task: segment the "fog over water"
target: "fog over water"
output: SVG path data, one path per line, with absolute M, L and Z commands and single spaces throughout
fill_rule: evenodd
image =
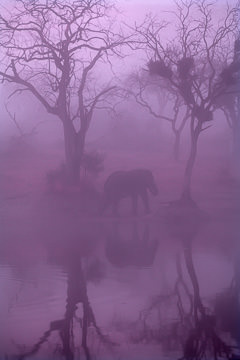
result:
M 226 1 L 164 0 L 124 0 L 113 2 L 115 9 L 105 0 L 73 0 L 5 1 L 0 3 L 0 97 L 1 117 L 0 146 L 0 360 L 32 359 L 45 360 L 59 359 L 114 360 L 165 360 L 240 359 L 240 121 L 240 73 L 239 3 L 231 0 L 228 9 Z

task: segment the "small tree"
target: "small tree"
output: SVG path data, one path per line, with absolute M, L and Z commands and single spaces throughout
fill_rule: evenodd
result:
M 185 170 L 183 190 L 180 200 L 184 203 L 194 204 L 192 199 L 191 186 L 192 175 L 197 153 L 198 140 L 201 133 L 210 127 L 213 119 L 213 113 L 216 108 L 216 99 L 228 94 L 230 90 L 229 84 L 221 77 L 226 66 L 231 66 L 233 70 L 237 68 L 233 54 L 234 35 L 238 28 L 239 6 L 230 7 L 226 5 L 224 12 L 224 17 L 220 19 L 214 16 L 216 5 L 207 0 L 178 0 L 176 4 L 176 9 L 173 14 L 176 20 L 176 27 L 173 39 L 165 41 L 161 31 L 167 26 L 160 23 L 150 16 L 147 17 L 144 23 L 136 27 L 149 57 L 148 68 L 151 75 L 165 81 L 167 85 L 181 96 L 190 112 L 190 151 Z
M 130 39 L 124 36 L 122 30 L 117 25 L 115 7 L 106 0 L 83 0 L 79 1 L 63 0 L 45 0 L 41 1 L 15 0 L 13 8 L 9 11 L 1 8 L 0 23 L 0 37 L 1 55 L 0 76 L 4 82 L 9 82 L 17 85 L 16 93 L 28 91 L 37 98 L 49 113 L 58 117 L 62 124 L 64 133 L 66 166 L 68 178 L 72 183 L 79 183 L 80 169 L 87 134 L 95 109 L 105 106 L 108 97 L 116 92 L 116 86 L 111 82 L 97 80 L 93 70 L 98 69 L 98 77 L 107 64 L 111 65 L 112 56 L 120 57 L 123 45 L 130 44 Z
M 173 132 L 174 136 L 174 140 L 173 155 L 175 160 L 179 162 L 180 154 L 180 145 L 182 132 L 189 117 L 189 109 L 185 106 L 184 102 L 181 97 L 177 92 L 171 92 L 171 88 L 166 88 L 164 81 L 156 81 L 150 77 L 144 73 L 140 74 L 132 74 L 128 80 L 129 91 L 134 97 L 137 103 L 141 106 L 147 109 L 151 115 L 155 118 L 159 120 L 163 120 L 171 124 L 171 128 Z M 169 108 L 166 116 L 162 105 L 158 112 L 156 109 L 156 105 L 152 104 L 151 98 L 154 93 L 157 97 L 159 103 L 163 102 L 168 105 L 172 105 L 172 109 L 170 114 L 168 114 Z

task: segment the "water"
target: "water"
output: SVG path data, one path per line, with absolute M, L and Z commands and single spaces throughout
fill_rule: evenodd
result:
M 108 217 L 104 219 L 81 219 L 66 212 L 51 216 L 44 211 L 40 215 L 31 208 L 27 216 L 18 211 L 14 228 L 5 227 L 2 233 L 0 261 L 0 359 L 114 359 L 135 360 L 176 359 L 181 358 L 196 359 L 197 353 L 210 359 L 217 355 L 218 359 L 227 358 L 228 352 L 237 355 L 240 341 L 239 291 L 240 255 L 238 222 L 234 218 L 226 220 L 206 219 L 197 222 L 192 215 L 163 217 L 157 215 L 147 218 L 131 219 L 122 217 L 119 221 Z M 213 337 L 217 345 L 213 348 Z M 195 346 L 197 340 L 199 348 Z

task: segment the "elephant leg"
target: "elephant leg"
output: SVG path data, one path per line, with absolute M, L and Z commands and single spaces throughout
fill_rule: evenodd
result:
M 149 203 L 147 191 L 145 188 L 141 193 L 142 200 L 144 205 L 145 211 L 145 213 L 149 213 L 150 212 Z
M 137 215 L 138 202 L 138 198 L 137 194 L 133 194 L 132 197 L 132 210 L 134 215 Z

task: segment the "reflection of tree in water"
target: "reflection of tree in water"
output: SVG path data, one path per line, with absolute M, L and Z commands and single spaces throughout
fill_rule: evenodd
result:
M 68 276 L 67 285 L 67 291 L 66 308 L 64 318 L 60 320 L 52 321 L 50 323 L 49 329 L 44 333 L 37 343 L 33 345 L 31 349 L 17 356 L 17 359 L 21 360 L 32 356 L 40 350 L 43 344 L 47 342 L 50 336 L 53 332 L 57 331 L 61 340 L 61 347 L 57 346 L 56 352 L 61 354 L 66 360 L 74 360 L 77 349 L 74 343 L 74 337 L 79 336 L 75 330 L 74 323 L 78 324 L 78 330 L 80 328 L 81 346 L 84 351 L 86 360 L 91 360 L 90 350 L 87 343 L 89 327 L 93 328 L 95 333 L 103 344 L 110 346 L 114 344 L 108 337 L 104 335 L 98 325 L 92 308 L 88 298 L 87 289 L 86 277 L 88 277 L 83 268 L 82 260 L 77 253 L 75 254 L 70 254 L 68 261 L 68 267 L 67 272 Z M 82 304 L 82 316 L 78 317 L 76 313 L 79 305 Z
M 217 295 L 215 302 L 215 312 L 218 319 L 220 328 L 224 331 L 230 333 L 231 336 L 236 342 L 239 348 L 240 346 L 240 270 L 239 257 L 238 259 L 239 254 L 237 254 L 234 263 L 234 276 L 231 284 L 229 288 L 225 290 L 221 293 Z M 236 237 L 238 238 L 239 233 Z
M 130 224 L 132 228 L 129 232 L 129 230 L 122 234 L 119 228 L 119 224 L 115 223 L 114 222 L 112 230 L 107 239 L 105 251 L 108 259 L 113 265 L 121 268 L 129 266 L 144 267 L 150 267 L 153 263 L 156 253 L 158 245 L 158 242 L 156 238 L 150 238 L 150 227 L 148 223 L 144 224 L 143 231 L 140 231 L 137 221 Z
M 216 316 L 212 311 L 212 313 L 203 305 L 200 294 L 199 284 L 193 263 L 191 243 L 185 245 L 184 252 L 185 261 L 187 270 L 190 277 L 193 288 L 193 326 L 190 330 L 184 345 L 184 355 L 181 359 L 203 359 L 212 356 L 216 359 L 223 358 L 228 359 L 232 359 L 232 347 L 223 340 L 220 337 L 217 333 L 216 326 Z
M 171 234 L 180 239 L 183 245 L 183 255 L 177 254 L 176 259 L 177 278 L 172 292 L 166 295 L 161 295 L 153 299 L 149 307 L 140 313 L 140 318 L 136 325 L 139 329 L 138 336 L 135 335 L 132 339 L 136 342 L 156 342 L 166 346 L 172 350 L 181 345 L 183 349 L 183 356 L 179 359 L 183 360 L 220 359 L 240 359 L 234 352 L 236 352 L 237 347 L 229 344 L 218 335 L 217 322 L 219 313 L 215 312 L 204 305 L 200 293 L 199 284 L 192 257 L 192 242 L 198 232 L 202 220 L 200 214 L 192 214 L 189 218 L 183 215 L 176 214 L 168 218 L 168 223 Z M 177 320 L 173 321 L 168 326 L 164 325 L 163 320 L 159 315 L 162 309 L 168 310 L 173 305 L 177 316 Z M 184 278 L 183 272 L 182 259 L 184 259 L 185 267 L 190 280 L 193 291 L 191 292 Z M 232 306 L 234 301 L 236 311 L 236 290 L 235 288 L 231 297 L 232 301 L 227 304 L 228 308 Z M 158 316 L 158 324 L 153 327 L 153 318 L 155 322 Z M 238 288 L 238 302 L 239 300 L 239 286 Z M 226 311 L 226 317 L 228 316 Z

